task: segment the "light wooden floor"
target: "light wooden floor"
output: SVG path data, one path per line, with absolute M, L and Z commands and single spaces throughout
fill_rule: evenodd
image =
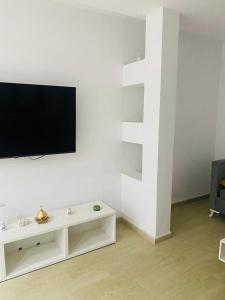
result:
M 217 259 L 219 240 L 225 236 L 225 218 L 216 216 L 212 219 L 208 219 L 208 210 L 206 200 L 187 204 L 174 208 L 172 214 L 172 228 L 174 235 L 172 239 L 163 242 L 156 246 L 151 245 L 122 223 L 118 224 L 118 240 L 117 244 L 26 275 L 0 284 L 0 300 L 38 300 L 42 299 L 53 300 L 101 300 L 105 299 L 138 300 L 153 299 L 168 300 L 172 299 L 193 300 L 197 299 L 210 300 L 225 300 L 225 265 Z

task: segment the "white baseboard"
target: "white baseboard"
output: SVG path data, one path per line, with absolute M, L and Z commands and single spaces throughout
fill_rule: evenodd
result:
M 141 236 L 145 239 L 149 241 L 153 244 L 155 245 L 159 243 L 172 237 L 172 233 L 171 232 L 167 233 L 166 234 L 155 238 L 150 235 L 141 229 L 135 224 L 134 223 L 131 219 L 122 213 L 120 211 L 119 215 L 121 216 L 117 217 L 117 222 L 122 222 L 129 226 L 131 228 L 135 231 Z

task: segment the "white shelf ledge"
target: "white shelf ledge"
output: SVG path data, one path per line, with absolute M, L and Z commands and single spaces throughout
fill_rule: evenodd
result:
M 143 123 L 127 122 L 123 122 L 122 125 L 122 141 L 126 142 L 139 144 L 143 144 Z
M 123 171 L 122 176 L 129 177 L 131 179 L 133 179 L 137 181 L 142 181 L 142 173 L 140 172 L 134 171 L 130 171 L 128 172 L 124 172 Z
M 144 85 L 145 80 L 146 66 L 145 60 L 141 60 L 124 66 L 123 69 L 123 75 L 122 86 L 124 87 L 133 86 L 135 85 L 140 86 Z

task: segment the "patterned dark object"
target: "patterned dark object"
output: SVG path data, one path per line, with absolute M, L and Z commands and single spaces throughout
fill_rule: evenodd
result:
M 220 198 L 221 200 L 225 201 L 225 189 L 221 189 L 220 192 Z
M 101 209 L 100 205 L 94 205 L 93 208 L 94 211 L 100 211 Z

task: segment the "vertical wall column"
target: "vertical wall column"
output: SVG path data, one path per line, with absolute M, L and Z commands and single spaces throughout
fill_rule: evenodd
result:
M 147 16 L 146 21 L 146 51 L 145 55 L 146 69 L 144 103 L 144 120 L 143 129 L 144 133 L 143 150 L 143 171 L 142 175 L 144 204 L 145 203 L 142 229 L 155 239 L 170 234 L 170 226 L 172 187 L 173 161 L 173 156 L 175 125 L 176 96 L 177 80 L 178 39 L 179 35 L 179 14 L 172 10 L 164 8 L 159 8 Z
M 224 159 L 225 155 L 225 133 L 224 135 L 225 129 L 224 113 L 225 107 L 225 43 L 223 43 L 222 51 L 221 66 L 220 78 L 219 89 L 218 101 L 217 110 L 217 122 L 216 131 L 215 150 L 215 159 Z

